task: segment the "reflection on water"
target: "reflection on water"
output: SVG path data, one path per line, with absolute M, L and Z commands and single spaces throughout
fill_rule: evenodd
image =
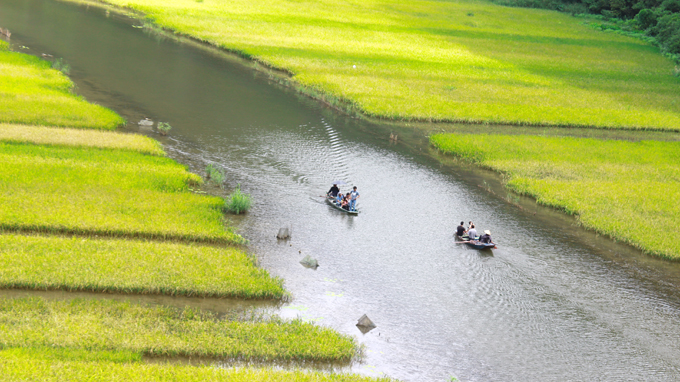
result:
M 30 47 L 33 53 L 45 52 L 67 59 L 82 95 L 117 110 L 132 122 L 146 117 L 169 122 L 174 128 L 169 137 L 159 137 L 171 155 L 200 173 L 209 162 L 225 170 L 231 187 L 238 185 L 253 195 L 255 204 L 247 216 L 232 219 L 250 240 L 261 265 L 284 280 L 294 299 L 278 311 L 283 316 L 313 320 L 352 335 L 367 347 L 365 362 L 352 366 L 353 371 L 370 375 L 385 374 L 408 381 L 442 381 L 454 376 L 463 381 L 590 380 L 680 380 L 680 302 L 678 265 L 652 259 L 575 227 L 572 219 L 534 206 L 520 210 L 476 186 L 486 180 L 499 196 L 505 192 L 486 172 L 459 165 L 445 166 L 427 152 L 426 138 L 417 130 L 404 127 L 373 125 L 339 115 L 312 101 L 269 83 L 266 77 L 206 51 L 147 36 L 124 19 L 104 16 L 103 12 L 45 0 L 0 0 L 0 25 L 13 30 L 12 40 Z M 361 216 L 348 216 L 326 205 L 320 197 L 337 178 L 359 187 Z M 482 229 L 491 230 L 499 248 L 488 253 L 455 244 L 452 232 L 460 220 L 472 220 Z M 364 335 L 354 324 L 366 313 L 378 327 Z M 298 262 L 308 254 L 321 264 L 316 270 L 304 268 Z M 280 227 L 291 227 L 293 237 L 286 243 L 275 238 Z M 392 131 L 400 137 L 396 145 L 388 140 Z M 159 302 L 172 305 L 171 298 Z

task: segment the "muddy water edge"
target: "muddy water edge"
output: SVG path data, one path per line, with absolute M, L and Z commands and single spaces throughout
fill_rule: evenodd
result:
M 294 299 L 281 307 L 258 307 L 288 317 L 302 317 L 355 336 L 366 348 L 365 361 L 346 369 L 368 375 L 384 374 L 407 381 L 444 381 L 454 377 L 464 381 L 589 380 L 680 380 L 680 266 L 658 260 L 579 228 L 571 218 L 535 205 L 532 200 L 507 196 L 499 176 L 439 155 L 428 147 L 426 132 L 442 126 L 406 126 L 362 121 L 343 115 L 276 83 L 275 79 L 230 55 L 193 44 L 184 44 L 141 27 L 140 21 L 98 8 L 44 0 L 0 0 L 0 26 L 11 29 L 13 49 L 37 55 L 48 54 L 68 62 L 79 94 L 117 111 L 132 122 L 145 118 L 169 122 L 174 128 L 166 138 L 131 123 L 125 129 L 159 138 L 170 155 L 200 174 L 208 163 L 225 170 L 229 189 L 238 184 L 256 200 L 251 212 L 233 220 L 263 267 L 283 278 Z M 361 216 L 348 217 L 326 206 L 320 197 L 335 179 L 359 186 Z M 500 248 L 491 252 L 475 251 L 454 243 L 452 233 L 459 220 L 473 220 L 483 229 L 490 229 Z M 232 309 L 227 301 L 139 296 L 140 301 L 175 306 L 191 305 L 221 312 Z M 378 326 L 364 335 L 353 324 L 365 312 Z M 313 271 L 298 263 L 307 254 L 319 260 L 320 267 Z M 292 228 L 292 240 L 278 242 L 274 236 L 280 227 Z M 450 126 L 446 129 L 474 133 L 493 128 L 477 126 Z M 81 295 L 50 291 L 55 299 Z M 399 136 L 396 142 L 389 140 L 390 133 Z

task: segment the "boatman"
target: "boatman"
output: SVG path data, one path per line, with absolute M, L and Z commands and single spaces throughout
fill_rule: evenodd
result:
M 480 237 L 480 242 L 490 244 L 492 243 L 492 241 L 489 230 L 485 230 L 484 233 L 485 234 Z
M 337 197 L 338 193 L 339 193 L 339 189 L 337 186 L 337 184 L 333 184 L 333 185 L 327 193 L 328 196 L 332 196 L 333 198 Z
M 357 190 L 357 187 L 355 186 L 354 185 L 353 189 L 350 194 L 350 211 L 356 211 L 356 204 L 357 200 L 360 196 L 360 195 Z
M 464 226 L 464 222 L 462 220 L 460 224 L 456 229 L 456 236 L 457 234 L 460 238 L 461 237 L 465 234 L 466 230 Z

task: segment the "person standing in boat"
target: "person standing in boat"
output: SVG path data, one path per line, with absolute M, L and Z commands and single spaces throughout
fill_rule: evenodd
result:
M 333 185 L 327 193 L 327 195 L 333 197 L 333 198 L 337 197 L 338 194 L 340 190 L 339 189 L 337 186 L 337 184 L 333 184 Z
M 493 243 L 490 235 L 490 231 L 489 230 L 485 230 L 483 235 L 480 238 L 480 242 L 489 244 Z
M 360 195 L 357 190 L 357 188 L 355 185 L 350 193 L 350 211 L 356 211 L 356 204 L 357 200 L 360 196 Z
M 468 234 L 469 240 L 476 240 L 477 236 L 477 232 L 474 224 L 471 224 L 470 227 L 469 231 L 468 229 Z
M 466 230 L 464 226 L 464 222 L 462 221 L 461 221 L 459 226 L 456 229 L 456 235 L 460 237 L 464 236 Z

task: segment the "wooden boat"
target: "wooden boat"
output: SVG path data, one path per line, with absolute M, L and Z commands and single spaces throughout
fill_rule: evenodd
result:
M 355 216 L 359 214 L 359 211 L 352 211 L 346 210 L 339 206 L 335 203 L 334 198 L 326 197 L 326 202 L 333 207 L 338 210 L 341 211 L 350 215 L 354 215 Z
M 455 235 L 458 239 L 462 240 L 461 243 L 463 243 L 475 249 L 482 250 L 486 249 L 497 248 L 495 243 L 482 243 L 481 241 L 477 240 L 470 240 L 468 236 L 467 235 L 461 236 Z M 479 238 L 478 236 L 477 239 Z

